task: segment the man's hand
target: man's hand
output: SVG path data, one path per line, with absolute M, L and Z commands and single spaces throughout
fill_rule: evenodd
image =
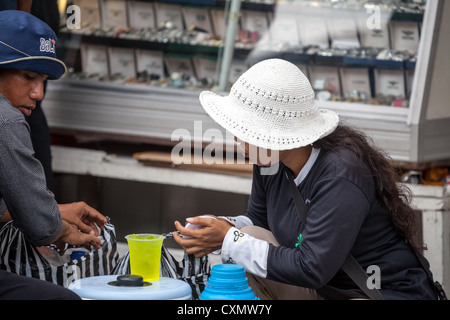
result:
M 100 249 L 102 243 L 100 239 L 95 235 L 93 231 L 88 234 L 79 231 L 78 227 L 67 222 L 67 221 L 63 220 L 63 222 L 61 230 L 57 237 L 51 243 L 55 244 L 60 250 L 64 250 L 66 243 L 75 246 L 83 246 L 89 249 L 91 245 L 96 249 Z
M 76 203 L 64 204 L 59 204 L 58 206 L 63 219 L 70 224 L 77 226 L 79 230 L 86 234 L 90 234 L 92 231 L 95 236 L 99 236 L 97 226 L 103 230 L 104 226 L 107 221 L 106 217 L 101 214 L 96 210 L 83 202 L 74 202 Z

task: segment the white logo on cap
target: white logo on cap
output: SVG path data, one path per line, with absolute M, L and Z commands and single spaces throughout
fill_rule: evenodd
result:
M 55 53 L 56 55 L 55 49 L 56 45 L 56 41 L 52 39 L 49 39 L 47 40 L 43 38 L 40 38 L 40 51 L 43 52 L 48 52 Z

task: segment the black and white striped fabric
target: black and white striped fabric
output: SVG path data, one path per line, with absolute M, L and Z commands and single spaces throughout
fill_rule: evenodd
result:
M 208 256 L 205 256 L 201 258 L 196 258 L 192 255 L 188 255 L 185 251 L 183 259 L 179 262 L 173 257 L 163 244 L 161 256 L 161 260 L 160 277 L 167 277 L 182 280 L 189 284 L 192 290 L 192 299 L 197 300 L 208 283 L 208 278 L 211 271 L 211 267 Z M 129 251 L 119 261 L 111 273 L 113 275 L 130 274 Z
M 118 262 L 119 258 L 114 225 L 107 223 L 105 226 L 105 230 L 101 232 L 100 238 L 104 242 L 99 250 L 85 250 L 86 254 L 82 257 L 65 263 L 58 265 L 49 262 L 40 251 L 27 240 L 22 232 L 14 226 L 13 220 L 3 226 L 0 232 L 0 269 L 2 269 L 16 274 L 41 279 L 66 287 L 74 280 L 90 276 L 107 275 L 111 272 Z M 46 247 L 50 250 L 56 250 L 51 247 Z M 68 249 L 66 254 L 70 254 Z

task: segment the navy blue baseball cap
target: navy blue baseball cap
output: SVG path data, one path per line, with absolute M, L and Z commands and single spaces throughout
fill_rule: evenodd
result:
M 49 79 L 53 80 L 58 79 L 67 71 L 65 64 L 60 60 L 56 58 L 56 49 L 57 37 L 51 28 L 41 20 L 34 16 L 25 12 L 17 10 L 6 10 L 0 12 L 0 68 L 5 69 L 11 69 L 24 70 L 47 75 Z

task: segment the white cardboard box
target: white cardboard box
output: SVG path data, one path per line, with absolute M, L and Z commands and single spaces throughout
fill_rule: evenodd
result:
M 210 34 L 213 34 L 213 29 L 209 13 L 209 10 L 205 8 L 183 7 L 182 10 L 183 16 L 185 23 L 187 29 L 192 25 L 194 25 L 199 28 Z
M 338 68 L 329 66 L 322 66 L 310 65 L 308 69 L 311 83 L 315 90 L 327 90 L 333 95 L 342 96 L 339 76 Z M 319 82 L 323 84 L 323 88 L 319 88 L 315 85 L 319 83 Z
M 155 74 L 159 75 L 161 78 L 164 77 L 164 59 L 162 51 L 151 50 L 141 49 L 136 49 L 135 52 L 136 62 L 136 66 L 137 72 L 141 72 L 146 71 L 148 75 Z
M 97 74 L 100 76 L 105 76 L 109 75 L 109 68 L 108 61 L 107 46 L 101 45 L 82 44 L 80 48 L 81 52 L 82 72 L 89 75 Z
M 241 10 L 241 27 L 243 30 L 247 30 L 251 32 L 258 32 L 260 36 L 261 36 L 268 31 L 269 26 L 267 14 L 264 12 L 251 11 L 245 10 Z
M 346 17 L 348 18 L 328 18 L 327 23 L 332 47 L 351 48 L 358 48 L 361 46 L 359 40 L 357 30 L 357 26 L 356 21 L 352 18 Z
M 375 70 L 375 88 L 376 94 L 380 94 L 399 97 L 405 97 L 405 83 L 404 74 L 403 70 L 376 69 Z
M 184 29 L 181 9 L 181 5 L 177 4 L 169 4 L 156 2 L 155 5 L 156 15 L 156 19 L 157 27 L 159 27 L 165 23 L 169 21 L 173 23 L 174 27 L 178 29 Z
M 194 67 L 195 73 L 198 79 L 200 79 L 204 77 L 209 77 L 215 80 L 216 82 L 218 79 L 217 60 L 200 57 L 195 57 L 195 55 L 192 59 Z
M 182 74 L 188 74 L 191 76 L 196 76 L 195 73 L 192 63 L 191 59 L 190 57 L 172 56 L 165 56 L 164 59 L 164 63 L 165 61 L 166 68 L 170 76 L 171 73 L 178 72 Z
M 275 13 L 275 14 L 270 26 L 270 42 L 273 44 L 287 44 L 291 46 L 300 46 L 300 41 L 297 23 L 297 19 L 296 15 L 292 14 L 282 13 Z
M 156 27 L 156 23 L 155 10 L 152 2 L 128 1 L 128 8 L 129 26 L 136 29 L 149 28 L 153 29 Z
M 419 27 L 417 22 L 410 22 L 394 21 L 390 23 L 391 45 L 392 49 L 402 51 L 406 50 L 414 53 L 418 51 L 420 39 L 419 31 Z
M 109 63 L 109 67 L 111 76 L 116 74 L 120 74 L 126 78 L 126 79 L 131 78 L 136 76 L 135 58 L 134 53 L 134 49 L 129 48 L 113 47 L 109 47 L 108 49 Z
M 369 68 L 341 68 L 340 70 L 342 89 L 344 95 L 352 90 L 356 90 L 367 95 L 367 97 L 371 97 L 371 88 L 370 83 Z
M 223 39 L 225 38 L 227 26 L 225 15 L 225 11 L 223 10 L 215 9 L 211 9 L 210 12 L 212 20 L 213 30 L 213 34 L 222 38 Z
M 329 46 L 329 38 L 327 26 L 326 21 L 323 17 L 311 16 L 301 15 L 297 18 L 300 40 L 302 46 L 318 46 L 323 49 L 328 48 Z
M 121 28 L 128 28 L 127 9 L 126 2 L 121 0 L 104 0 L 102 9 L 103 17 L 103 26 L 109 26 Z
M 101 25 L 101 17 L 100 13 L 99 2 L 98 1 L 86 0 L 74 0 L 72 4 L 79 6 L 81 10 L 80 15 L 81 13 L 81 19 L 82 24 L 88 24 L 92 26 L 95 25 Z

